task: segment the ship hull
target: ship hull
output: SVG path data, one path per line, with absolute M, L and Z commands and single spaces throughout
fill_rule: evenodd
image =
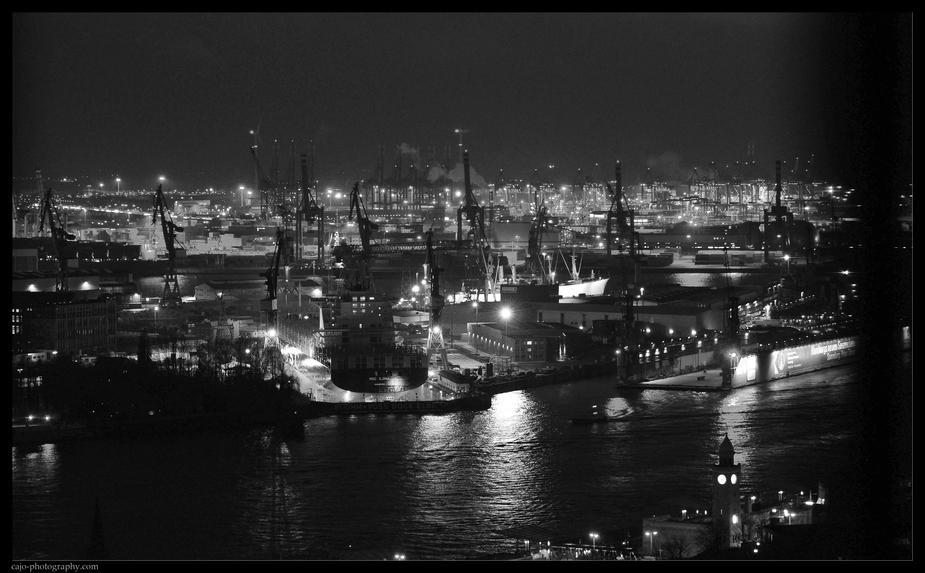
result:
M 356 367 L 340 368 L 334 367 L 331 371 L 331 383 L 343 390 L 360 393 L 392 393 L 403 392 L 418 388 L 426 382 L 428 374 L 427 365 L 418 367 L 380 368 L 362 368 Z

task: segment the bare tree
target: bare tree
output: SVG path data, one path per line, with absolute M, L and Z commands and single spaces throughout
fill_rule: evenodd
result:
M 699 546 L 701 553 L 714 553 L 719 551 L 723 548 L 726 536 L 720 523 L 712 522 L 703 524 L 702 528 L 698 529 L 695 535 L 695 544 Z

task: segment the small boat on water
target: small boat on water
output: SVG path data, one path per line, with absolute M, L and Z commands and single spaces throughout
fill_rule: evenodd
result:
M 576 425 L 589 425 L 609 421 L 609 417 L 601 412 L 600 411 L 597 405 L 593 405 L 590 413 L 581 415 L 573 418 L 572 423 Z

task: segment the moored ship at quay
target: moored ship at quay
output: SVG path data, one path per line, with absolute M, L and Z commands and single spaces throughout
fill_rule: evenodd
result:
M 386 394 L 404 392 L 418 388 L 427 381 L 428 369 L 426 352 L 418 346 L 388 344 L 363 346 L 355 345 L 321 347 L 315 357 L 329 369 L 332 383 L 339 388 L 346 391 L 365 394 Z

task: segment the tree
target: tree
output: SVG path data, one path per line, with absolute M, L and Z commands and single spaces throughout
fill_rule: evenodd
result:
M 720 523 L 712 521 L 704 524 L 702 528 L 698 529 L 694 537 L 694 543 L 700 547 L 702 553 L 713 554 L 717 553 L 723 549 L 726 536 Z
M 658 547 L 664 552 L 663 555 L 669 559 L 683 559 L 691 557 L 701 552 L 702 548 L 696 543 L 695 539 L 688 535 L 677 533 L 668 533 L 663 536 L 659 535 L 662 538 Z

